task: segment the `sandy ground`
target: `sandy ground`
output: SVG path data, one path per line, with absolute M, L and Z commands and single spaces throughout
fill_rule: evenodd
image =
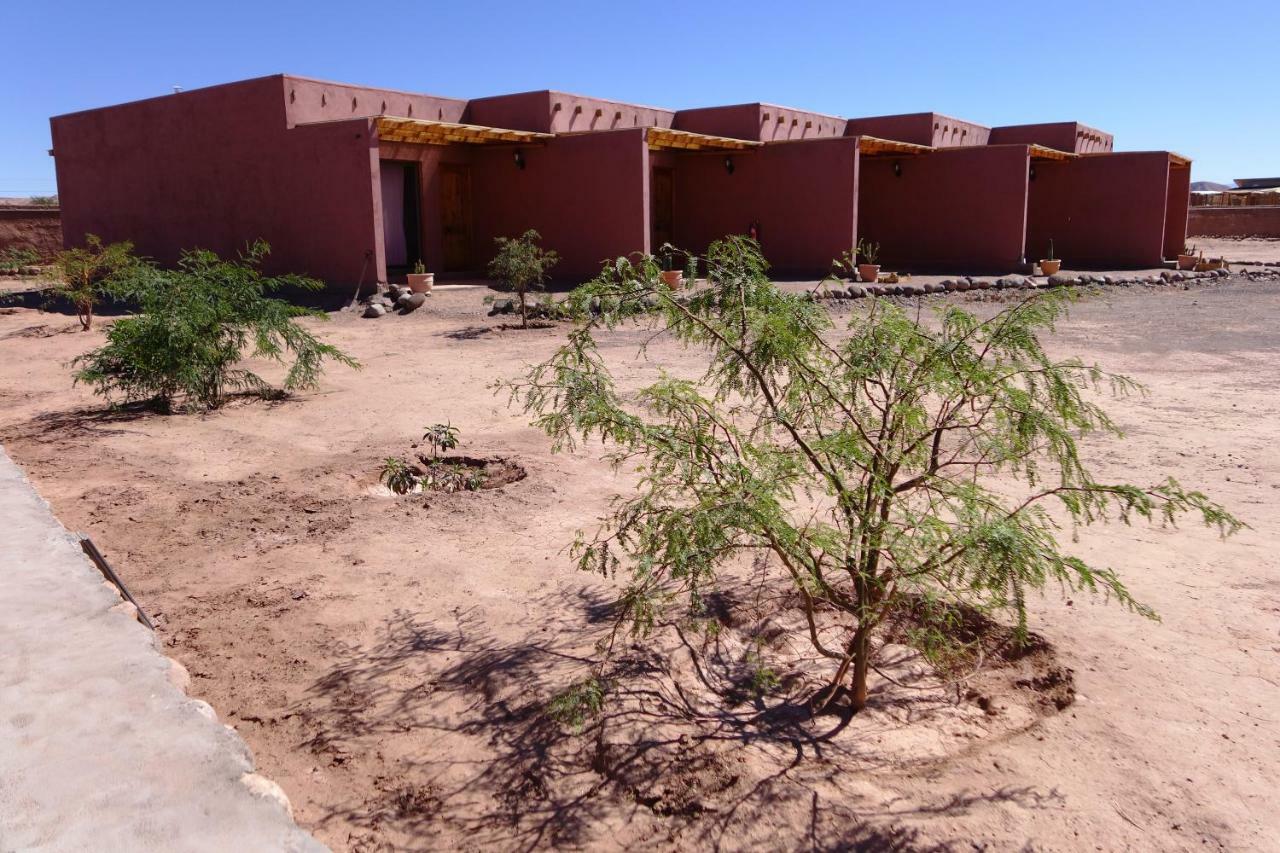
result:
M 1208 258 L 1224 258 L 1236 265 L 1280 262 L 1280 239 L 1252 238 L 1239 239 L 1197 236 L 1190 236 L 1186 239 Z
M 1088 445 L 1098 473 L 1144 482 L 1171 473 L 1229 505 L 1253 527 L 1226 543 L 1201 528 L 1096 527 L 1081 534 L 1078 553 L 1115 568 L 1164 621 L 1151 623 L 1083 595 L 1034 601 L 1034 624 L 1073 672 L 1077 701 L 1058 714 L 1010 686 L 959 699 L 942 689 L 904 690 L 877 679 L 870 707 L 847 726 L 769 723 L 767 702 L 725 698 L 770 605 L 725 597 L 731 631 L 711 649 L 685 625 L 668 626 L 629 656 L 635 680 L 603 718 L 578 735 L 548 721 L 546 700 L 586 672 L 607 629 L 613 583 L 574 571 L 564 550 L 578 527 L 589 528 L 628 481 L 598 461 L 596 449 L 552 457 L 546 440 L 485 386 L 552 352 L 563 330 L 510 331 L 485 314 L 476 289 L 438 293 L 418 314 L 370 321 L 342 313 L 319 331 L 365 363 L 362 372 L 332 369 L 320 390 L 277 404 L 240 400 L 209 416 L 110 416 L 84 387 L 71 387 L 67 361 L 101 341 L 100 332 L 78 333 L 74 318 L 12 308 L 0 313 L 0 439 L 71 528 L 90 533 L 159 624 L 158 642 L 193 673 L 192 694 L 207 700 L 252 746 L 260 771 L 284 786 L 300 824 L 336 850 L 588 848 L 1117 850 L 1271 849 L 1280 832 L 1273 781 L 1280 776 L 1280 520 L 1280 403 L 1274 384 L 1280 356 L 1280 286 L 1231 279 L 1205 288 L 1112 290 L 1079 306 L 1049 342 L 1055 354 L 1077 354 L 1147 383 L 1150 395 L 1111 406 L 1130 438 Z M 448 419 L 463 431 L 463 453 L 511 457 L 529 476 L 499 490 L 422 499 L 380 495 L 375 474 L 384 456 L 409 453 L 425 424 Z M 636 361 L 637 331 L 621 329 L 603 342 L 626 387 L 650 377 L 659 364 L 678 372 L 698 369 L 693 355 L 660 343 Z M 758 653 L 782 667 L 798 662 L 786 648 L 757 644 Z M 892 647 L 887 665 L 901 676 L 916 664 Z

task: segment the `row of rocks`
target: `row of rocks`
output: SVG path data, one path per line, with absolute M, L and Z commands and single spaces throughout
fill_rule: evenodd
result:
M 863 298 L 869 296 L 922 296 L 936 293 L 1088 286 L 1161 286 L 1201 280 L 1214 280 L 1228 277 L 1234 273 L 1226 269 L 1199 272 L 1164 270 L 1157 274 L 1139 275 L 1118 275 L 1059 273 L 1042 279 L 1014 275 L 995 278 L 964 277 L 920 284 L 905 282 L 894 284 L 851 284 L 845 287 L 829 287 L 814 294 L 816 298 L 838 300 Z M 1280 273 L 1267 270 L 1243 270 L 1235 274 L 1254 280 L 1280 279 Z
M 41 275 L 43 271 L 40 267 L 32 266 L 0 269 L 0 277 L 37 277 Z
M 365 307 L 361 317 L 373 319 L 379 318 L 392 311 L 396 311 L 402 315 L 415 311 L 425 303 L 428 293 L 414 293 L 407 285 L 390 284 L 385 292 L 377 293 L 365 299 L 363 303 Z

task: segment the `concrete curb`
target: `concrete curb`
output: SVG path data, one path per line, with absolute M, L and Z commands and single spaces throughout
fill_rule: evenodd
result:
M 233 729 L 218 723 L 210 705 L 184 695 L 190 679 L 184 667 L 157 651 L 151 632 L 135 619 L 136 612 L 101 575 L 0 446 L 0 650 L 0 848 L 7 850 L 249 850 L 318 851 L 327 849 L 294 824 L 287 798 L 277 784 L 255 773 L 250 749 Z

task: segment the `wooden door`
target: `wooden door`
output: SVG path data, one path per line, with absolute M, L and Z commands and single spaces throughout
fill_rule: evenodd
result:
M 469 166 L 458 164 L 441 164 L 440 169 L 441 193 L 441 212 L 443 247 L 443 272 L 468 271 L 472 269 L 471 176 Z
M 674 243 L 673 218 L 673 199 L 674 187 L 673 170 L 669 168 L 655 168 L 652 175 L 651 188 L 651 216 L 652 220 L 651 237 L 651 251 L 656 253 L 664 243 Z

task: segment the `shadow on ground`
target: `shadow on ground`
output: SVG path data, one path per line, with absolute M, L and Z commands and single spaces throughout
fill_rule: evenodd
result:
M 616 651 L 603 710 L 576 726 L 553 719 L 547 705 L 556 692 L 588 674 L 612 627 L 612 604 L 585 588 L 570 594 L 583 618 L 576 627 L 557 625 L 554 631 L 536 630 L 516 641 L 498 641 L 471 612 L 458 612 L 455 625 L 435 625 L 401 610 L 385 621 L 376 643 L 334 647 L 335 662 L 296 710 L 306 722 L 304 749 L 374 774 L 373 795 L 329 810 L 318 822 L 327 829 L 347 828 L 354 850 L 407 846 L 449 847 L 461 842 L 510 849 L 694 845 L 716 849 L 759 847 L 823 850 L 946 850 L 901 821 L 932 815 L 961 815 L 978 801 L 1005 800 L 1033 809 L 1054 803 L 1057 795 L 1023 787 L 951 796 L 926 806 L 867 801 L 840 789 L 845 779 L 894 768 L 890 761 L 877 757 L 870 730 L 842 739 L 848 719 L 809 716 L 795 691 L 764 698 L 744 693 L 734 658 L 675 624 L 663 626 L 693 663 L 686 668 L 671 665 L 676 656 L 636 642 Z M 415 744 L 396 759 L 392 742 L 402 738 Z

